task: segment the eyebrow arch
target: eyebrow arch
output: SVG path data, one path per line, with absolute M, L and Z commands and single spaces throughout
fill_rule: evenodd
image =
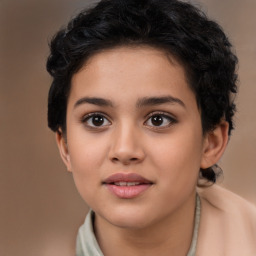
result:
M 139 108 L 146 106 L 158 105 L 166 103 L 170 103 L 172 104 L 176 103 L 180 105 L 185 108 L 185 106 L 184 102 L 179 99 L 172 96 L 164 96 L 162 97 L 145 97 L 138 100 L 136 105 L 138 109 Z
M 80 105 L 83 104 L 87 103 L 99 106 L 108 107 L 113 107 L 113 105 L 111 101 L 106 99 L 93 97 L 84 97 L 80 99 L 75 103 L 74 108 L 75 108 Z

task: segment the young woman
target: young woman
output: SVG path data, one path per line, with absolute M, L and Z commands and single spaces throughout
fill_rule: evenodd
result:
M 149 255 L 256 255 L 256 211 L 254 207 L 238 196 L 214 184 L 219 172 L 216 164 L 224 152 L 233 127 L 233 117 L 235 106 L 232 100 L 237 88 L 236 57 L 232 52 L 231 44 L 219 26 L 190 4 L 174 0 L 102 0 L 93 8 L 82 12 L 68 24 L 67 28 L 58 32 L 51 43 L 51 52 L 46 66 L 53 79 L 49 94 L 48 117 L 49 127 L 55 132 L 61 156 L 67 168 L 73 175 L 78 191 L 91 209 L 79 231 L 77 242 L 77 255 L 103 255 L 108 256 Z

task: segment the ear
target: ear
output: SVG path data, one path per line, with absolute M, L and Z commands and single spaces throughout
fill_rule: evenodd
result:
M 210 167 L 217 163 L 223 154 L 227 145 L 229 136 L 228 137 L 228 132 L 229 124 L 225 121 L 221 121 L 221 123 L 217 125 L 215 129 L 211 131 L 206 134 L 204 139 L 203 154 L 200 167 L 203 169 L 209 168 Z
M 56 132 L 56 141 L 59 149 L 60 155 L 64 163 L 65 164 L 68 171 L 71 171 L 71 168 L 70 157 L 67 144 L 66 139 L 64 136 L 63 132 L 59 130 L 59 131 Z

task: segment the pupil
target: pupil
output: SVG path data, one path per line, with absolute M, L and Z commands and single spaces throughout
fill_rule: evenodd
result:
M 101 126 L 104 122 L 104 118 L 103 117 L 98 115 L 99 116 L 94 116 L 92 121 L 95 126 Z
M 152 124 L 156 126 L 160 126 L 163 122 L 163 118 L 160 116 L 154 116 L 152 119 Z

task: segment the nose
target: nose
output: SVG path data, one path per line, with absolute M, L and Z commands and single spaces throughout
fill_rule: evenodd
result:
M 128 165 L 142 162 L 143 161 L 145 157 L 145 153 L 143 149 L 141 137 L 138 131 L 134 128 L 130 126 L 125 126 L 127 127 L 121 127 L 113 132 L 111 148 L 109 152 L 109 159 L 114 163 L 120 163 L 124 165 Z

